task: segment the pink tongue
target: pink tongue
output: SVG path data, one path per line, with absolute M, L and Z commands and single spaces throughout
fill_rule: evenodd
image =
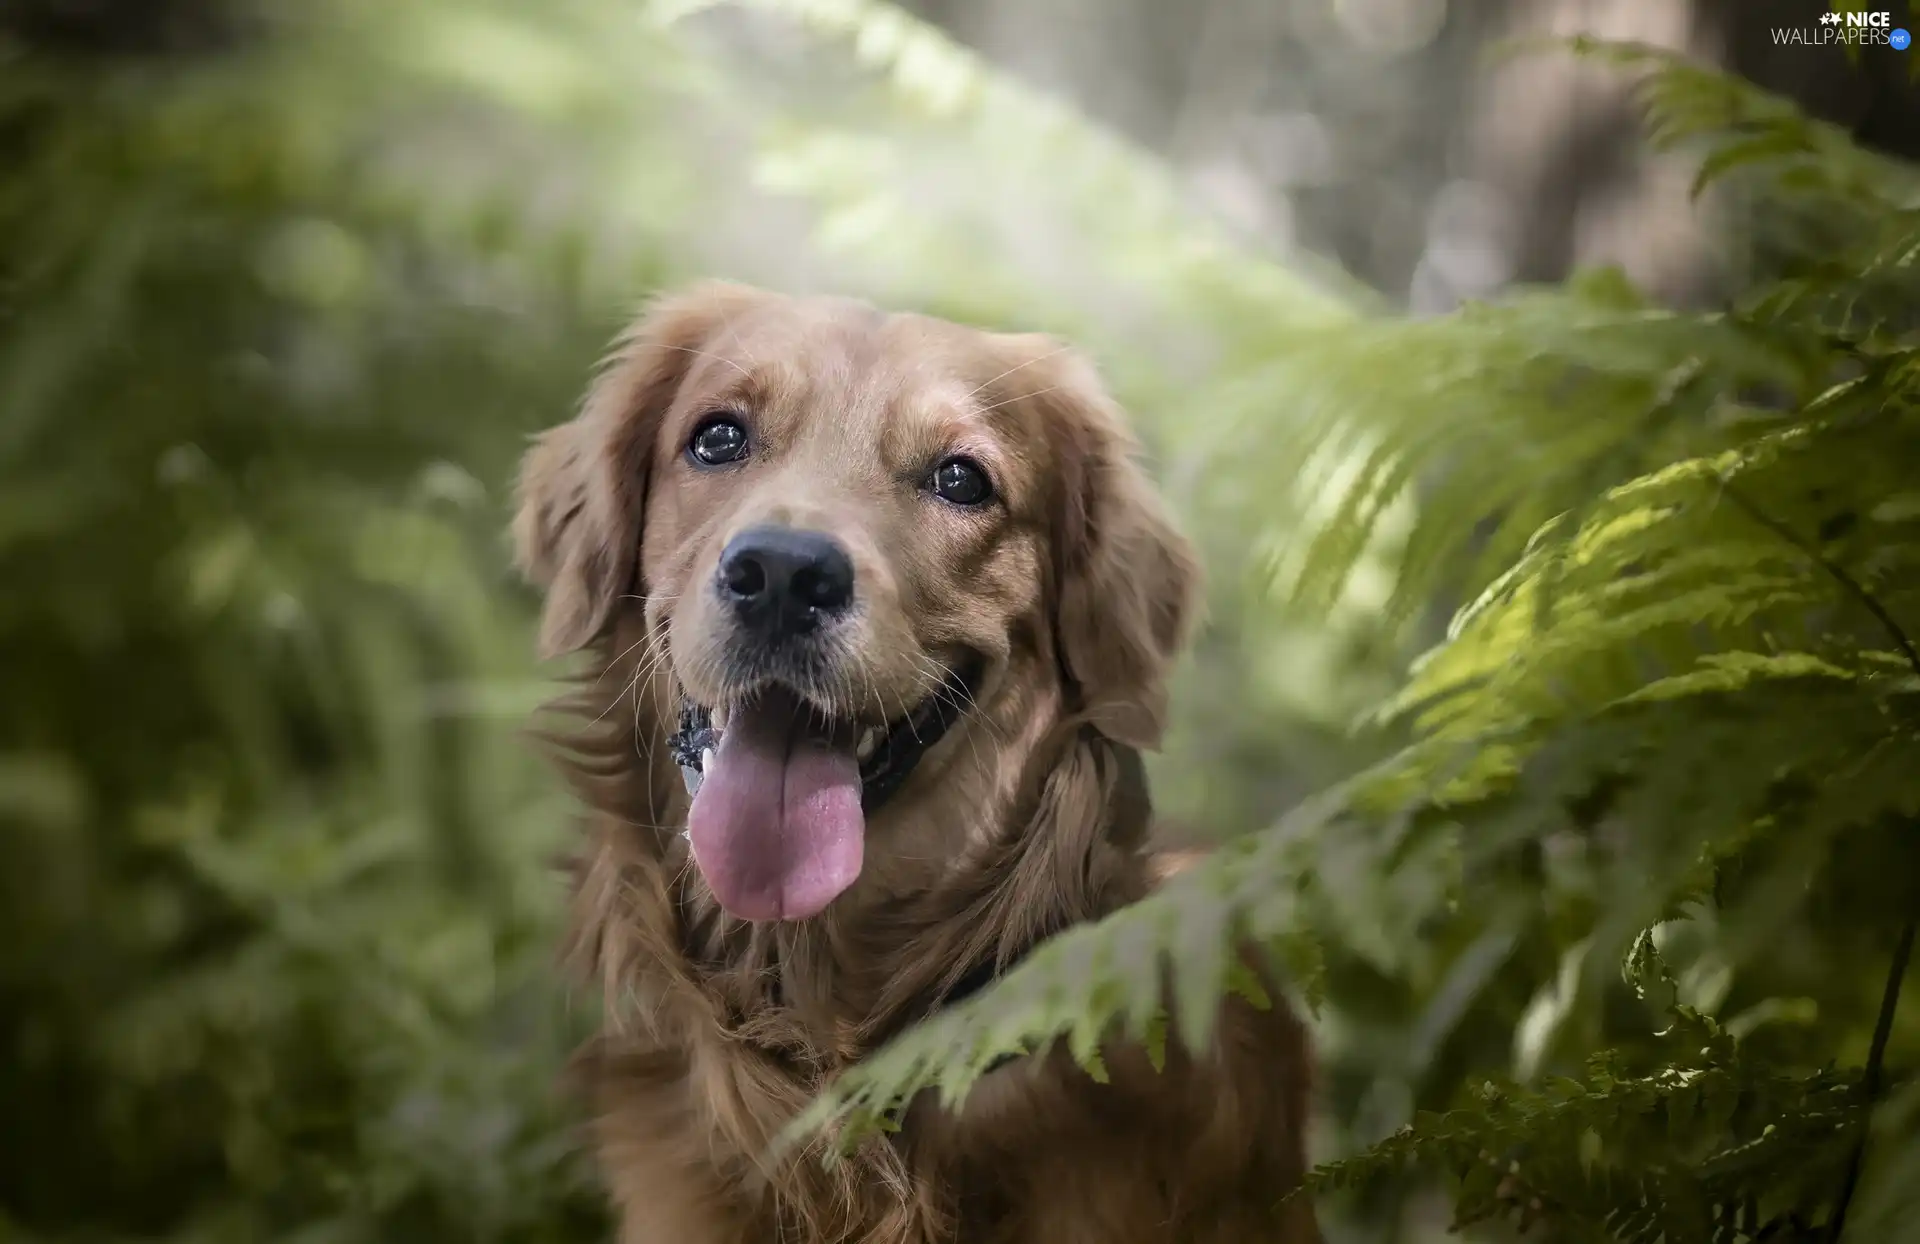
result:
M 798 705 L 790 696 L 768 695 L 731 719 L 707 768 L 689 813 L 688 832 L 694 860 L 719 903 L 730 914 L 750 921 L 797 920 L 815 916 L 857 879 L 862 865 L 864 827 L 858 762 L 851 749 L 836 748 L 802 730 Z

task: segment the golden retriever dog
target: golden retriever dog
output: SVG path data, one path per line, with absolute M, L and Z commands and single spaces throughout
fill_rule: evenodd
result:
M 915 1102 L 900 1126 L 834 1165 L 772 1143 L 833 1077 L 921 1019 L 982 987 L 1048 936 L 1141 898 L 1156 876 L 1140 751 L 1158 743 L 1168 675 L 1197 607 L 1198 569 L 1138 465 L 1124 421 L 1087 365 L 1046 338 L 985 332 L 850 302 L 711 283 L 659 302 L 618 344 L 574 419 L 541 435 L 523 462 L 515 536 L 522 569 L 544 592 L 543 653 L 592 655 L 558 741 L 593 832 L 576 880 L 571 954 L 604 994 L 603 1034 L 580 1060 L 596 1105 L 595 1144 L 628 1244 L 1304 1244 L 1319 1237 L 1304 1200 L 1276 1208 L 1302 1175 L 1308 1068 L 1303 1029 L 1289 1010 L 1227 1003 L 1212 1048 L 1153 1067 L 1141 1051 L 1115 1048 L 1101 1084 L 1056 1050 L 991 1069 L 955 1112 Z

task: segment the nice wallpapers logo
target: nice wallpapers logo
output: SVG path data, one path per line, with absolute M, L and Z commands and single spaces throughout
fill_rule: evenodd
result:
M 1890 12 L 1847 12 L 1829 11 L 1821 14 L 1816 24 L 1810 27 L 1776 27 L 1771 30 L 1774 43 L 1780 45 L 1859 47 L 1884 46 L 1897 51 L 1907 51 L 1912 38 L 1906 29 L 1895 26 Z

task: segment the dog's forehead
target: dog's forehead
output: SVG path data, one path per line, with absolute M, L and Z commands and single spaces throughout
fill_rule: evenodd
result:
M 995 408 L 989 391 L 1010 367 L 993 334 L 927 316 L 884 312 L 851 300 L 794 297 L 756 309 L 721 326 L 707 344 L 690 386 L 695 403 L 731 400 L 779 418 L 827 421 L 849 436 L 881 439 L 868 442 L 885 453 L 899 437 L 973 430 L 986 437 L 1002 431 L 1015 412 Z

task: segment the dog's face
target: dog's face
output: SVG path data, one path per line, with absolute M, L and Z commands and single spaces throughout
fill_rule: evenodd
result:
M 1131 459 L 1132 441 L 1087 368 L 1044 338 L 988 334 L 920 316 L 887 316 L 852 301 L 793 299 L 717 284 L 660 304 L 623 343 L 574 422 L 548 433 L 527 456 L 517 530 L 523 566 L 548 591 L 542 645 L 555 653 L 607 639 L 638 614 L 647 667 L 671 679 L 685 722 L 656 723 L 659 743 L 681 723 L 693 727 L 698 779 L 686 822 L 694 860 L 722 907 L 747 920 L 803 919 L 817 914 L 854 882 L 886 821 L 942 783 L 956 762 L 1011 765 L 1012 709 L 1076 712 L 1127 743 L 1152 745 L 1162 716 L 1164 668 L 1184 637 L 1197 579 L 1190 558 Z

